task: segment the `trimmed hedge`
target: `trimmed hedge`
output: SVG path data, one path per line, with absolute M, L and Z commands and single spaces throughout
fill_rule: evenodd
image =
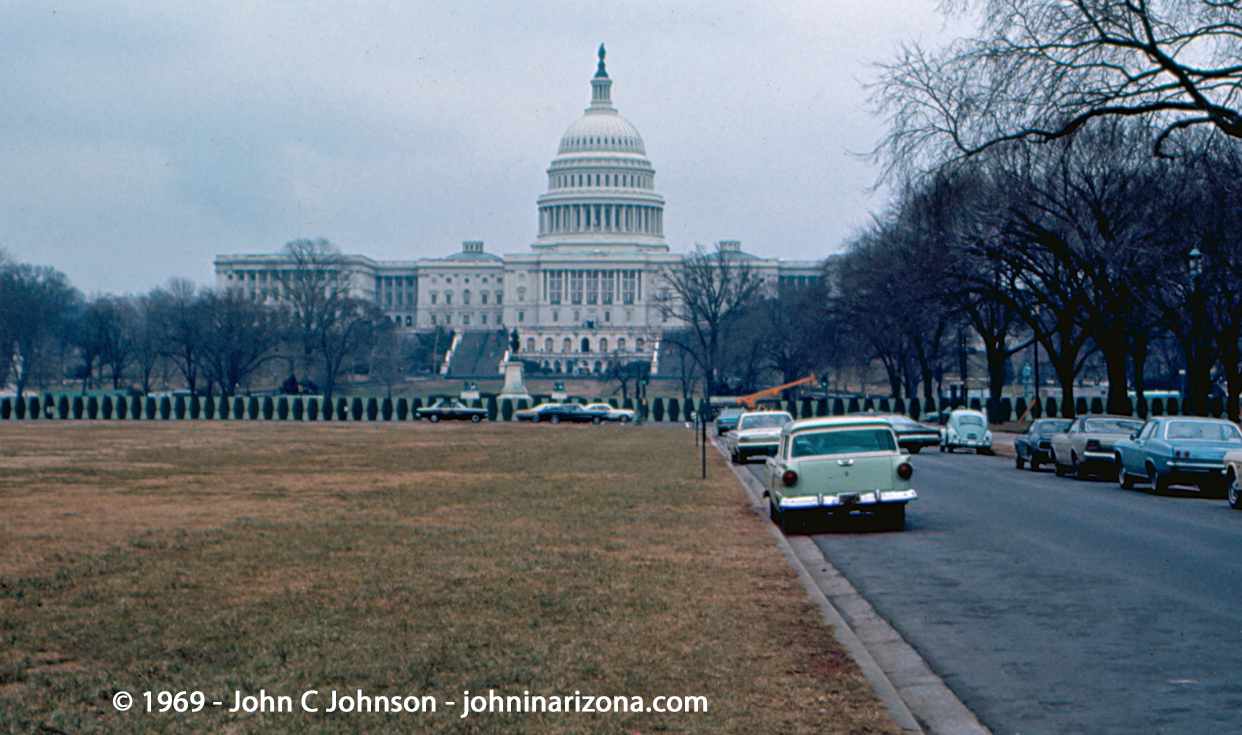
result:
M 676 397 L 669 399 L 668 410 L 669 415 L 668 420 L 672 422 L 676 422 L 680 421 L 681 412 L 679 400 Z
M 832 413 L 835 416 L 840 416 L 845 414 L 845 403 L 840 397 L 834 399 Z
M 1054 418 L 1058 417 L 1057 404 L 1056 399 L 1050 397 L 1046 399 L 1044 407 L 1044 417 L 1049 418 Z
M 912 419 L 917 421 L 920 418 L 921 408 L 920 400 L 916 397 L 909 399 L 907 415 L 909 415 Z
M 1172 397 L 1167 400 L 1165 408 L 1167 415 L 1174 416 L 1179 414 L 1179 404 L 1177 399 Z
M 100 408 L 101 414 L 103 419 L 108 420 L 112 419 L 113 409 L 113 405 L 111 396 L 105 395 L 102 400 Z
M 1149 406 L 1145 396 L 1140 396 L 1137 405 L 1137 413 L 1138 417 L 1145 420 L 1149 414 Z
M 293 397 L 291 409 L 293 420 L 298 421 L 302 421 L 304 417 L 304 399 L 300 396 Z
M 398 421 L 406 421 L 409 414 L 409 405 L 407 399 L 404 397 L 400 397 L 396 404 L 396 415 Z
M 209 396 L 204 399 L 203 409 L 202 409 L 204 418 L 208 420 L 212 420 L 215 418 L 218 402 L 215 396 Z
M 504 398 L 500 403 L 500 417 L 506 422 L 511 421 L 514 413 L 514 409 L 512 399 L 508 398 Z
M 487 403 L 487 416 L 489 421 L 496 421 L 499 415 L 499 409 L 496 397 L 494 396 L 488 396 Z
M 282 421 L 288 420 L 289 414 L 289 405 L 287 396 L 281 396 L 277 402 L 276 413 L 278 419 Z
M 525 410 L 529 408 L 528 401 L 524 398 L 520 398 L 518 401 L 517 410 Z
M 881 397 L 879 401 L 878 408 L 879 411 L 885 413 L 890 413 L 890 403 L 887 397 Z
M 1095 397 L 1091 400 L 1090 409 L 1090 413 L 1095 414 L 1104 414 L 1104 405 L 1102 399 L 1099 397 Z
M 394 407 L 391 397 L 385 397 L 381 404 L 381 415 L 384 421 L 390 421 L 393 419 Z
M 124 397 L 118 397 L 116 404 L 116 412 L 118 420 L 123 420 L 127 418 L 129 403 L 128 399 Z
M 623 401 L 623 408 L 633 410 L 634 408 L 633 400 L 630 398 L 625 398 Z
M 654 402 L 652 408 L 653 417 L 656 422 L 662 422 L 664 418 L 664 404 L 661 397 L 657 397 Z
M 375 397 L 370 397 L 366 404 L 366 416 L 368 421 L 374 421 L 377 419 L 379 412 L 378 403 Z
M 27 403 L 24 398 L 17 398 L 13 400 L 15 404 L 14 406 L 15 410 L 14 414 L 16 419 L 20 420 L 25 418 L 27 413 Z
M 1210 415 L 1217 418 L 1221 417 L 1224 412 L 1224 406 L 1223 402 L 1219 396 L 1211 397 L 1210 404 Z
M 318 421 L 320 407 L 319 405 L 320 401 L 314 397 L 307 400 L 307 417 L 309 421 Z
M 364 409 L 363 403 L 360 397 L 354 397 L 351 407 L 352 417 L 354 421 L 361 421 L 363 417 Z
M 859 403 L 857 397 L 850 397 L 848 405 L 848 413 L 859 413 Z

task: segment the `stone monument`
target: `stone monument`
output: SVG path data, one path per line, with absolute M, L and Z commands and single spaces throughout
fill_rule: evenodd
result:
M 505 365 L 505 384 L 497 400 L 502 401 L 507 398 L 511 400 L 515 410 L 517 409 L 519 400 L 526 399 L 528 407 L 534 404 L 524 384 L 523 369 L 523 361 L 519 355 L 520 343 L 518 332 L 515 327 L 510 335 L 510 348 Z

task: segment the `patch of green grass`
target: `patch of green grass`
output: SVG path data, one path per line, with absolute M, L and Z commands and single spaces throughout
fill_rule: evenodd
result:
M 831 637 L 723 463 L 714 461 L 704 482 L 690 431 L 612 427 L 230 424 L 0 426 L 0 550 L 0 730 L 14 733 L 145 732 L 744 733 L 897 732 L 861 675 Z M 705 696 L 710 704 L 706 714 L 476 714 L 460 719 L 462 694 L 492 690 L 502 695 L 548 695 Z M 234 693 L 262 690 L 298 698 L 304 690 L 363 692 L 372 696 L 433 695 L 442 703 L 438 714 L 230 714 Z M 115 711 L 110 698 L 120 691 L 199 690 L 227 705 L 181 715 Z

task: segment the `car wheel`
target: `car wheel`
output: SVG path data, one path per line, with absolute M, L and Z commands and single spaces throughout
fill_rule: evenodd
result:
M 559 424 L 560 422 L 560 417 L 555 415 L 551 417 L 550 422 L 554 424 Z
M 992 456 L 994 451 L 989 447 L 978 447 L 975 452 L 979 455 Z
M 622 416 L 620 419 L 621 423 L 628 423 L 630 420 L 628 416 Z
M 1041 463 L 1034 454 L 1030 461 L 1030 470 L 1033 472 L 1039 472 L 1041 465 Z
M 536 414 L 531 417 L 531 418 L 532 423 L 537 423 L 541 421 L 540 415 Z
M 470 421 L 473 423 L 479 423 L 481 420 L 481 416 L 477 414 L 474 414 L 470 416 Z
M 592 422 L 594 424 L 599 425 L 601 422 L 601 418 L 599 417 L 595 417 Z
M 1065 477 L 1068 473 L 1068 468 L 1065 467 L 1058 462 L 1054 452 L 1051 456 L 1051 460 L 1054 465 L 1055 473 L 1057 477 Z
M 771 497 L 769 495 L 769 512 L 770 520 L 774 523 L 781 523 L 780 515 L 781 515 Z
M 432 423 L 436 423 L 440 420 L 440 416 L 434 414 L 429 417 L 429 419 Z
M 1020 453 L 1015 453 L 1015 465 L 1016 469 L 1020 470 L 1024 469 L 1025 463 L 1023 458 Z
M 1136 481 L 1127 472 L 1124 465 L 1118 456 L 1116 463 L 1117 482 L 1122 489 L 1129 490 L 1133 489 Z
M 1242 488 L 1239 487 L 1237 477 L 1231 468 L 1227 480 L 1227 497 L 1231 508 L 1238 510 L 1242 510 Z
M 887 531 L 902 531 L 905 527 L 906 517 L 905 513 L 906 507 L 904 503 L 881 507 L 878 511 L 877 515 L 879 519 L 882 530 Z
M 1148 482 L 1152 490 L 1156 492 L 1165 492 L 1170 486 L 1170 478 L 1158 474 L 1153 464 L 1147 464 Z

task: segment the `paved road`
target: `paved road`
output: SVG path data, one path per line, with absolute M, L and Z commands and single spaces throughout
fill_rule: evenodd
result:
M 1242 516 L 1223 501 L 1167 497 L 1119 489 L 1115 483 L 1081 481 L 1015 470 L 1009 458 L 924 453 L 914 458 L 920 500 L 910 505 L 905 533 L 821 534 L 813 538 L 825 555 L 926 660 L 995 735 L 1183 733 L 1189 735 L 1242 732 L 1242 531 Z M 751 467 L 761 477 L 762 464 Z

